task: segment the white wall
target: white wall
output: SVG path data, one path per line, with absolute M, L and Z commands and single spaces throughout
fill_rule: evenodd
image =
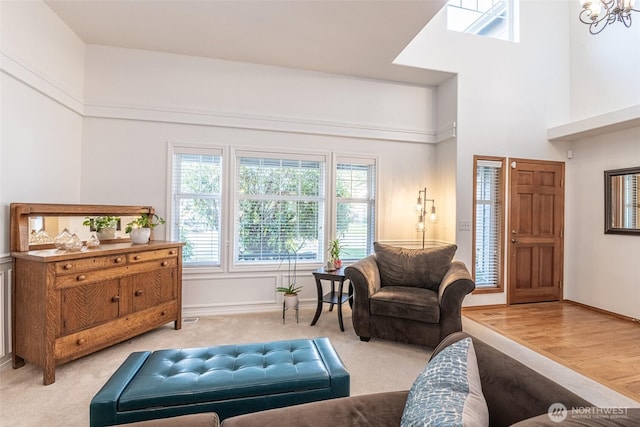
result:
M 431 227 L 435 230 L 434 239 L 445 242 L 456 242 L 456 210 L 457 160 L 457 142 L 456 131 L 458 104 L 457 106 L 458 92 L 458 80 L 456 76 L 439 85 L 437 89 L 437 104 L 436 117 L 437 129 L 442 129 L 442 141 L 437 144 L 434 171 L 436 175 L 434 192 L 439 218 L 438 222 Z
M 0 254 L 9 254 L 8 219 L 9 203 L 14 202 L 77 202 L 80 197 L 80 168 L 82 119 L 79 114 L 82 106 L 82 90 L 84 83 L 84 43 L 42 2 L 0 2 L 1 31 L 0 66 L 1 109 L 0 150 L 0 201 L 1 205 Z
M 572 144 L 573 158 L 568 161 L 567 176 L 567 209 L 565 258 L 566 268 L 565 298 L 609 311 L 640 319 L 640 236 L 604 234 L 604 170 L 616 169 L 640 165 L 640 128 L 636 128 L 578 141 Z
M 640 318 L 640 261 L 640 236 L 604 234 L 604 181 L 603 174 L 605 170 L 640 166 L 640 127 L 631 129 L 573 141 L 570 147 L 573 152 L 573 159 L 567 161 L 567 176 L 566 273 L 565 297 L 571 300 L 635 318 Z M 628 29 L 619 24 L 608 27 L 595 36 L 589 34 L 585 25 L 573 20 L 571 27 L 571 101 L 570 120 L 575 121 L 634 106 L 640 105 L 640 84 L 638 80 L 638 70 L 640 66 L 640 27 L 637 22 Z
M 457 127 L 456 150 L 456 221 L 472 221 L 473 183 L 473 154 L 489 155 L 561 161 L 565 159 L 565 147 L 549 143 L 546 138 L 547 129 L 556 117 L 569 117 L 569 34 L 566 28 L 569 20 L 569 4 L 565 2 L 523 1 L 520 6 L 521 20 L 520 44 L 446 31 L 446 9 L 435 17 L 395 62 L 457 73 Z M 458 250 L 455 256 L 471 267 L 471 232 L 458 230 L 455 234 Z M 492 304 L 506 303 L 506 296 L 502 294 L 469 295 L 465 300 L 465 305 Z M 544 31 L 541 32 L 540 19 L 525 19 L 530 16 L 544 16 Z M 438 111 L 447 110 L 448 106 L 440 106 Z
M 88 115 L 162 120 L 204 124 L 341 135 L 424 142 L 434 138 L 433 107 L 434 89 L 409 85 L 276 67 L 137 50 L 88 45 L 86 57 L 86 84 L 85 93 Z
M 610 25 L 597 35 L 589 34 L 587 26 L 579 22 L 577 18 L 571 20 L 571 87 L 570 117 L 566 121 L 576 121 L 633 106 L 640 105 L 640 82 L 638 70 L 640 69 L 640 27 L 639 22 L 640 12 L 633 13 L 634 23 L 629 29 L 620 24 Z M 553 124 L 565 124 L 561 121 Z
M 14 202 L 70 203 L 80 201 L 81 164 L 82 94 L 84 83 L 84 43 L 42 2 L 29 1 L 17 2 L 0 1 L 0 269 L 0 290 L 2 294 L 0 308 L 0 347 L 9 352 L 11 258 L 9 256 L 9 203 Z
M 413 226 L 417 219 L 412 211 L 418 189 L 433 186 L 436 145 L 423 142 L 436 137 L 434 107 L 436 100 L 436 89 L 402 84 L 281 68 L 153 52 L 88 45 L 86 52 L 86 117 L 83 123 L 82 176 L 82 200 L 89 203 L 154 205 L 160 215 L 167 216 L 167 142 L 223 147 L 227 155 L 240 148 L 268 148 L 327 154 L 364 154 L 378 156 L 379 162 L 378 239 L 411 243 L 419 238 Z M 279 307 L 275 287 L 282 283 L 286 269 L 233 269 L 225 263 L 219 271 L 184 271 L 184 306 L 187 313 L 195 314 L 239 310 L 247 311 Z M 310 269 L 301 267 L 299 277 L 304 287 L 301 297 L 312 304 L 317 299 Z M 161 236 L 164 230 L 159 228 L 156 235 Z

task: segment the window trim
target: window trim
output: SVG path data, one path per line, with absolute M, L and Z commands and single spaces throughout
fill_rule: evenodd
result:
M 338 164 L 349 164 L 369 166 L 374 166 L 375 172 L 372 182 L 374 191 L 372 207 L 374 214 L 372 229 L 371 244 L 371 249 L 373 252 L 373 244 L 377 239 L 378 233 L 379 203 L 379 174 L 380 168 L 379 157 L 376 155 L 357 154 L 349 153 L 333 153 L 332 160 L 331 189 L 330 212 L 331 214 L 330 223 L 327 228 L 327 232 L 326 241 L 327 243 L 337 235 L 337 216 L 338 198 L 336 194 L 337 188 L 337 172 Z M 348 262 L 354 262 L 356 259 L 348 259 Z
M 474 155 L 473 160 L 473 203 L 472 212 L 473 216 L 472 229 L 472 276 L 475 282 L 476 270 L 476 245 L 477 187 L 477 173 L 478 163 L 482 161 L 492 161 L 501 163 L 500 174 L 501 183 L 500 187 L 501 191 L 501 197 L 498 202 L 500 205 L 500 223 L 498 228 L 497 239 L 501 244 L 499 250 L 498 282 L 496 286 L 478 286 L 478 284 L 472 294 L 493 293 L 500 293 L 504 292 L 505 273 L 505 231 L 506 199 L 507 157 Z
M 321 152 L 279 149 L 271 149 L 267 150 L 248 147 L 238 147 L 233 149 L 229 161 L 229 184 L 227 188 L 230 200 L 228 208 L 229 215 L 226 253 L 228 265 L 227 271 L 231 272 L 238 271 L 266 271 L 277 270 L 281 269 L 281 263 L 265 261 L 241 263 L 236 260 L 237 243 L 236 238 L 236 218 L 238 214 L 238 199 L 236 198 L 238 165 L 239 157 L 252 157 L 276 159 L 285 159 L 320 162 L 323 166 L 323 176 L 321 183 L 324 188 L 324 194 L 320 198 L 323 205 L 321 226 L 326 227 L 328 223 L 326 216 L 329 212 L 328 190 L 327 185 L 329 178 L 329 169 L 330 152 Z M 308 261 L 298 260 L 298 268 L 306 268 L 310 266 L 323 265 L 323 259 Z M 319 239 L 325 239 L 325 234 L 319 234 Z M 327 244 L 323 240 L 321 250 Z M 321 259 L 323 254 L 319 253 Z
M 467 30 L 459 30 L 451 28 L 449 24 L 450 21 L 449 14 L 447 14 L 447 22 L 446 27 L 448 31 L 451 31 L 483 37 L 492 39 L 518 43 L 520 38 L 519 35 L 520 31 L 519 16 L 519 4 L 520 0 L 504 0 L 506 3 L 507 18 L 506 19 L 506 37 L 497 37 L 490 35 L 481 34 L 477 31 L 472 31 L 467 28 Z M 451 0 L 447 1 L 447 12 L 449 12 L 450 8 L 455 8 L 466 9 L 463 7 L 451 4 Z M 471 26 L 475 25 L 477 21 L 471 24 Z
M 228 180 L 228 151 L 227 147 L 221 145 L 207 144 L 187 143 L 167 141 L 167 162 L 167 199 L 165 236 L 166 240 L 171 240 L 176 226 L 173 213 L 174 205 L 173 182 L 173 168 L 174 154 L 181 153 L 211 155 L 218 155 L 221 157 L 222 175 L 220 225 L 220 257 L 219 264 L 201 265 L 187 265 L 183 264 L 183 270 L 195 273 L 216 273 L 223 272 L 228 262 L 228 256 L 226 246 L 227 235 L 225 230 L 228 229 L 228 208 L 224 206 L 228 203 L 229 198 L 228 191 L 228 185 L 224 185 Z

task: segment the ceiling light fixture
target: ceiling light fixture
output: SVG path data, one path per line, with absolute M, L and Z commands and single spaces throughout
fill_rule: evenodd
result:
M 590 34 L 599 34 L 608 25 L 618 22 L 622 22 L 627 28 L 631 26 L 631 12 L 640 12 L 640 10 L 633 9 L 634 5 L 634 0 L 581 0 L 582 11 L 579 14 L 580 21 L 588 25 Z

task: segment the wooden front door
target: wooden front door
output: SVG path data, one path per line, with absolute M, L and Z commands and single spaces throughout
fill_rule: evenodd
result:
M 564 211 L 564 162 L 558 162 L 517 159 L 511 159 L 509 230 L 508 295 L 508 304 L 550 301 L 562 300 Z

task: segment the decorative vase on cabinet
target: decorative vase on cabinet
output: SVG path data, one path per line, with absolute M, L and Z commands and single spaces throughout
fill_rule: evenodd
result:
M 150 238 L 150 234 L 151 230 L 150 228 L 136 228 L 131 230 L 130 235 L 131 241 L 136 244 L 144 244 L 148 242 Z

